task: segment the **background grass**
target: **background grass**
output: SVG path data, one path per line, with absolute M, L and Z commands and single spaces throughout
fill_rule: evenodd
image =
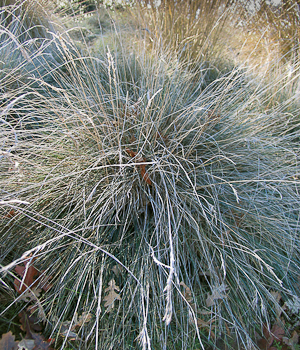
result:
M 1 71 L 0 90 L 6 95 L 1 101 L 1 248 L 2 294 L 7 302 L 2 306 L 1 315 L 4 319 L 3 333 L 9 331 L 14 315 L 27 304 L 16 302 L 17 294 L 14 290 L 15 266 L 20 265 L 31 252 L 36 267 L 51 279 L 52 288 L 38 296 L 35 302 L 46 327 L 45 334 L 55 340 L 55 348 L 98 349 L 192 349 L 217 347 L 221 340 L 228 347 L 249 349 L 255 347 L 256 333 L 261 333 L 264 324 L 273 324 L 279 304 L 273 292 L 280 292 L 284 301 L 300 297 L 296 285 L 299 274 L 299 145 L 298 62 L 294 57 L 295 47 L 288 48 L 291 55 L 260 57 L 263 67 L 249 61 L 250 56 L 238 58 L 228 39 L 224 45 L 223 36 L 232 31 L 245 35 L 232 16 L 242 10 L 227 3 L 204 1 L 196 19 L 198 7 L 166 1 L 159 9 L 131 8 L 101 16 L 97 35 L 102 32 L 101 18 L 105 18 L 108 37 L 96 39 L 97 49 L 86 43 L 86 35 L 79 24 L 75 34 L 82 42 L 73 42 L 71 33 L 61 32 L 65 18 L 55 18 L 57 25 L 50 28 L 46 22 L 35 35 L 21 14 L 16 11 L 15 20 L 8 24 L 4 16 L 1 23 L 2 33 L 1 64 L 7 65 Z M 105 305 L 106 289 L 113 278 L 120 290 L 111 311 Z M 76 329 L 79 338 L 70 341 L 71 327 L 77 322 L 76 314 L 88 313 L 92 317 Z M 144 21 L 130 19 L 135 10 Z M 29 37 L 21 39 L 24 25 L 28 29 Z M 82 16 L 91 27 L 95 18 Z M 117 18 L 130 18 L 128 27 Z M 1 11 L 15 11 L 16 4 Z M 220 13 L 223 5 L 228 8 L 224 16 Z M 30 204 L 10 202 L 17 199 Z M 286 69 L 293 61 L 293 71 Z M 62 336 L 63 325 L 67 336 Z

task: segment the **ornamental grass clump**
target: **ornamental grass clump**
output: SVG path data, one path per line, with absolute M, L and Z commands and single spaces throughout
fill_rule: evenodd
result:
M 281 109 L 268 110 L 268 87 L 261 86 L 244 70 L 237 68 L 209 84 L 205 82 L 205 70 L 191 70 L 170 51 L 146 51 L 141 47 L 126 48 L 121 42 L 117 51 L 109 48 L 97 57 L 82 56 L 72 44 L 58 36 L 60 64 L 42 76 L 32 76 L 34 102 L 29 94 L 22 99 L 23 115 L 38 115 L 43 124 L 33 130 L 23 127 L 8 129 L 5 124 L 0 124 L 1 160 L 1 255 L 2 289 L 16 294 L 16 300 L 1 310 L 3 316 L 12 307 L 25 308 L 28 303 L 36 306 L 37 317 L 44 322 L 49 338 L 55 339 L 55 348 L 98 349 L 195 349 L 212 347 L 221 338 L 228 346 L 253 347 L 256 333 L 262 333 L 263 327 L 271 323 L 280 305 L 273 292 L 281 294 L 284 300 L 300 297 L 294 285 L 299 275 L 299 180 L 298 149 L 292 138 L 277 132 L 286 125 Z M 35 281 L 20 275 L 20 266 L 27 271 L 34 265 Z M 9 109 L 12 114 L 17 105 L 12 104 Z M 40 69 L 47 69 L 42 60 Z
M 45 124 L 44 118 L 39 118 L 39 106 L 35 104 L 38 98 L 39 91 L 36 80 L 40 79 L 44 84 L 53 83 L 53 73 L 49 73 L 57 70 L 64 69 L 65 56 L 61 55 L 62 45 L 67 47 L 66 34 L 62 34 L 53 27 L 59 28 L 59 25 L 52 24 L 48 16 L 46 3 L 32 1 L 2 1 L 2 6 L 0 10 L 0 102 L 1 113 L 0 111 L 1 122 L 7 128 L 11 130 L 25 127 L 28 129 L 33 129 Z M 27 103 L 22 102 L 27 100 L 31 100 L 31 113 L 28 113 Z

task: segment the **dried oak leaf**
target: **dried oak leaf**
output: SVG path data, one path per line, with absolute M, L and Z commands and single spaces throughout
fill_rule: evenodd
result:
M 136 165 L 139 167 L 142 179 L 149 185 L 152 185 L 152 183 L 147 172 L 146 173 L 146 168 L 145 164 L 139 164 L 141 165 Z M 133 159 L 137 154 L 137 152 L 131 150 L 127 148 L 126 147 L 126 151 Z M 146 161 L 145 158 L 141 157 L 138 157 L 136 160 L 137 163 L 142 163 Z
M 37 300 L 38 296 L 39 297 L 42 290 L 42 289 L 35 287 L 32 288 L 27 290 L 17 299 L 20 301 L 30 302 L 33 301 Z
M 197 324 L 199 328 L 205 328 L 205 327 L 213 329 L 215 328 L 215 326 L 211 324 L 216 320 L 214 319 L 210 319 L 209 321 L 205 321 L 199 318 L 197 320 Z
M 88 312 L 83 312 L 82 315 L 78 316 L 76 312 L 74 322 L 70 321 L 65 321 L 61 324 L 59 332 L 61 336 L 66 337 L 70 340 L 80 340 L 80 338 L 76 332 L 76 328 L 80 327 L 84 324 L 90 322 L 92 315 Z M 54 317 L 53 321 L 57 322 L 58 318 Z
M 296 330 L 292 333 L 292 337 L 290 339 L 286 337 L 283 337 L 283 343 L 290 347 L 292 350 L 296 350 L 296 346 L 298 343 L 299 339 L 299 335 Z
M 60 327 L 59 334 L 64 337 L 66 337 L 70 340 L 80 340 L 80 338 L 76 332 L 73 332 L 74 328 L 75 330 L 75 325 L 71 326 L 72 321 L 66 321 L 62 323 Z
M 19 343 L 15 342 L 15 337 L 10 330 L 8 333 L 3 334 L 1 339 L 0 340 L 0 350 L 17 350 L 18 348 L 18 344 Z
M 18 344 L 19 349 L 26 350 L 33 350 L 34 346 L 35 348 L 35 343 L 33 339 L 27 339 L 23 338 Z
M 37 316 L 33 314 L 34 315 L 31 315 L 29 310 L 28 309 L 25 311 L 23 310 L 18 314 L 21 325 L 21 329 L 25 332 L 26 332 L 26 337 L 28 338 L 32 338 L 32 333 L 36 331 L 36 332 L 40 332 L 43 328 L 39 322 L 39 320 Z
M 8 219 L 12 218 L 16 215 L 16 211 L 13 209 L 9 211 L 2 217 Z
M 87 312 L 83 312 L 81 316 L 80 315 L 76 321 L 76 325 L 75 323 L 74 327 L 80 327 L 84 324 L 89 322 L 91 320 L 92 316 L 91 314 Z
M 146 173 L 146 168 L 145 164 L 141 164 L 140 166 L 139 164 L 142 179 L 149 185 L 152 185 L 152 183 L 147 172 Z M 143 160 L 144 161 L 145 161 L 144 157 Z
M 264 338 L 259 339 L 257 342 L 259 349 L 264 350 L 272 350 L 276 349 L 273 345 L 274 341 L 281 343 L 282 343 L 283 337 L 284 339 L 285 332 L 281 325 L 275 323 L 272 327 L 271 330 L 265 325 L 263 327 L 263 332 Z M 283 345 L 282 350 L 284 350 L 285 345 Z
M 39 272 L 32 264 L 31 266 L 29 261 L 25 262 L 24 261 L 24 266 L 16 265 L 15 270 L 19 276 L 23 279 L 24 275 L 25 274 L 26 274 L 22 286 L 20 281 L 16 279 L 14 281 L 14 286 L 16 291 L 20 294 L 24 292 L 28 287 L 33 287 L 38 283 L 34 280 L 39 276 Z
M 133 151 L 128 148 L 126 148 L 126 151 L 132 158 L 136 156 L 137 154 L 137 152 Z
M 49 344 L 41 334 L 33 333 L 32 332 L 32 337 L 34 340 L 35 347 L 31 350 L 52 350 L 54 349 L 50 347 L 50 342 Z
M 52 276 L 42 276 L 42 278 L 38 278 L 43 272 L 38 271 L 33 265 L 35 259 L 28 256 L 24 262 L 24 266 L 17 265 L 15 268 L 16 273 L 23 279 L 25 274 L 25 277 L 22 284 L 18 279 L 14 279 L 14 286 L 16 291 L 21 295 L 29 286 L 33 292 L 34 287 L 36 292 L 37 292 L 36 297 L 38 297 L 41 290 L 38 293 L 38 288 L 36 287 L 41 285 L 41 288 L 46 291 L 53 286 L 48 283 L 48 280 L 52 278 Z M 30 294 L 28 296 L 30 299 Z M 31 298 L 33 297 L 31 294 Z
M 114 291 L 120 291 L 119 287 L 116 284 L 114 279 L 111 279 L 109 283 L 109 287 L 105 289 L 105 292 L 109 292 L 108 293 L 104 298 L 105 303 L 104 305 L 108 312 L 109 312 L 114 308 L 114 304 L 115 300 L 121 300 L 121 298 L 119 294 Z
M 223 282 L 221 285 L 213 289 L 212 294 L 207 297 L 206 302 L 206 306 L 209 307 L 214 305 L 215 304 L 215 300 L 222 299 L 226 298 L 227 297 L 226 292 L 227 287 Z
M 271 291 L 270 293 L 273 297 L 275 300 L 275 308 L 277 319 L 279 320 L 280 317 L 283 310 L 280 306 L 279 303 L 282 297 L 280 292 L 276 291 Z
M 274 340 L 279 341 L 281 342 L 283 338 L 285 335 L 285 331 L 282 327 L 281 325 L 275 323 L 271 329 L 271 334 L 274 339 Z
M 192 297 L 192 293 L 190 288 L 182 281 L 181 280 L 180 285 L 184 288 L 184 292 L 183 294 L 188 303 L 191 304 L 193 300 Z

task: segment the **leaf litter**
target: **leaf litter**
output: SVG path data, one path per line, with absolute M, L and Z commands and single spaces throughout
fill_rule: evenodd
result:
M 15 268 L 16 273 L 23 279 L 21 280 L 14 278 L 14 287 L 16 291 L 20 294 L 26 292 L 26 297 L 24 294 L 22 298 L 24 301 L 28 301 L 32 300 L 31 298 L 35 299 L 38 298 L 42 290 L 47 291 L 53 286 L 47 282 L 53 277 L 51 276 L 46 276 L 43 270 L 42 273 L 34 267 L 33 263 L 35 259 L 30 256 L 26 257 L 24 262 L 24 266 L 18 265 Z M 31 289 L 31 293 L 27 293 L 29 288 Z
M 299 309 L 298 304 L 299 298 L 294 295 L 293 299 L 289 299 L 283 303 L 282 300 L 282 295 L 278 292 L 272 291 L 270 292 L 274 299 L 275 303 L 275 307 L 276 319 L 271 327 L 269 327 L 265 324 L 263 327 L 263 337 L 258 339 L 256 343 L 259 349 L 264 350 L 300 350 L 299 337 L 300 328 Z M 291 322 L 291 318 L 285 313 L 282 315 L 283 312 L 288 312 L 290 316 L 296 316 L 297 322 Z M 287 317 L 289 322 L 284 321 Z M 283 306 L 280 306 L 280 301 Z
M 107 284 L 110 286 L 105 289 L 106 294 L 108 291 L 108 293 L 104 298 L 105 303 L 104 305 L 107 311 L 108 312 L 112 311 L 114 307 L 114 304 L 116 300 L 121 300 L 121 298 L 119 294 L 117 292 L 121 291 L 120 290 L 116 283 L 114 279 L 111 279 L 109 283 Z

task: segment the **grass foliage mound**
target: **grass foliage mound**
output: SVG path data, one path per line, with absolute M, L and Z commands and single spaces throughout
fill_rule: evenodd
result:
M 272 322 L 280 305 L 273 293 L 280 292 L 285 301 L 300 296 L 295 286 L 299 275 L 299 147 L 297 141 L 297 119 L 284 101 L 275 102 L 274 85 L 265 84 L 244 68 L 236 67 L 212 81 L 206 82 L 208 71 L 198 57 L 196 70 L 194 61 L 189 64 L 178 59 L 171 49 L 159 51 L 148 46 L 136 36 L 131 46 L 124 35 L 117 47 L 110 47 L 96 56 L 83 56 L 74 44 L 54 31 L 41 41 L 41 46 L 24 58 L 22 50 L 33 38 L 17 45 L 15 52 L 19 58 L 13 59 L 7 48 L 16 44 L 16 34 L 3 22 L 1 38 L 5 45 L 0 47 L 1 65 L 0 91 L 6 94 L 0 101 L 1 272 L 1 290 L 13 300 L 1 308 L 1 315 L 7 320 L 9 311 L 25 308 L 28 302 L 35 304 L 38 316 L 45 324 L 45 332 L 55 340 L 55 348 L 98 349 L 208 349 L 221 337 L 227 345 L 249 349 L 254 344 L 255 332 L 262 333 L 263 325 Z M 39 277 L 17 293 L 13 285 L 25 283 L 30 263 L 40 271 Z M 24 262 L 27 269 L 20 278 L 16 271 Z M 279 91 L 284 76 L 274 79 Z M 296 93 L 294 88 L 289 98 L 295 105 Z M 294 125 L 293 133 L 287 121 L 288 114 Z M 43 45 L 51 45 L 51 52 L 45 49 Z

